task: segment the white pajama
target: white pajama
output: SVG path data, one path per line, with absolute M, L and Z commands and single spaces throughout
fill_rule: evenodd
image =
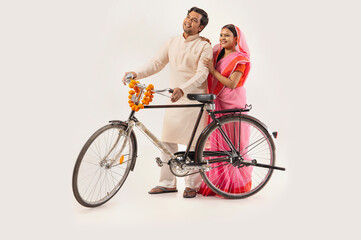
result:
M 170 170 L 169 165 L 165 163 L 164 163 L 161 169 L 160 179 L 158 185 L 163 187 L 172 188 L 176 187 L 176 176 L 174 176 Z M 199 189 L 202 181 L 201 177 L 199 173 L 188 176 L 186 177 L 185 178 L 185 187 L 188 187 L 197 190 Z M 169 143 L 163 142 L 172 153 L 174 153 L 178 151 L 178 145 L 174 143 Z M 170 158 L 166 155 L 162 154 L 161 159 L 164 162 L 168 162 Z M 190 150 L 192 151 L 194 150 L 193 146 Z

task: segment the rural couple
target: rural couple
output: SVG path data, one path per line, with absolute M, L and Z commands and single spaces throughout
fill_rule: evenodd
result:
M 223 26 L 220 33 L 219 43 L 212 48 L 208 40 L 198 35 L 207 25 L 209 20 L 208 15 L 203 9 L 192 7 L 188 11 L 183 23 L 183 33 L 168 40 L 152 60 L 137 70 L 126 72 L 123 78 L 124 83 L 126 74 L 132 73 L 136 80 L 148 77 L 160 71 L 169 63 L 170 69 L 169 87 L 174 89 L 170 101 L 179 104 L 190 104 L 195 103 L 187 98 L 187 94 L 192 93 L 204 94 L 208 93 L 216 95 L 215 104 L 215 110 L 220 110 L 245 107 L 246 101 L 246 94 L 244 84 L 250 69 L 250 53 L 244 35 L 237 26 L 230 24 Z M 199 110 L 198 108 L 166 108 L 161 139 L 172 153 L 178 152 L 178 144 L 187 145 L 197 118 Z M 195 174 L 185 177 L 185 186 L 183 197 L 188 198 L 196 197 L 197 193 L 207 196 L 215 195 L 202 180 L 200 174 Z M 161 169 L 159 183 L 148 194 L 155 194 L 177 192 L 176 177 L 171 173 L 169 166 L 165 164 Z M 234 186 L 232 179 L 223 173 L 223 186 L 231 191 Z M 198 128 L 195 138 L 196 139 L 207 124 L 207 117 L 205 115 Z M 251 178 L 244 177 L 241 188 L 245 191 L 249 191 Z M 169 162 L 166 155 L 160 157 L 165 162 Z M 220 177 L 215 174 L 212 178 Z

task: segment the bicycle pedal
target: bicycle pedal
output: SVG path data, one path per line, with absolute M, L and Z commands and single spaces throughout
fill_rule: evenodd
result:
M 162 160 L 158 157 L 156 157 L 156 162 L 159 167 L 162 167 L 163 165 L 163 164 Z

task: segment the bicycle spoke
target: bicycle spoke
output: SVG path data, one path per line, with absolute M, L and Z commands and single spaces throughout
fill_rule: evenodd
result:
M 102 175 L 104 170 L 102 169 L 101 169 L 99 177 L 98 177 L 96 182 L 89 194 L 90 200 L 90 202 L 93 198 L 94 193 L 97 186 L 100 178 L 101 178 Z M 88 200 L 89 200 L 89 198 L 85 199 Z
M 102 156 L 101 158 L 99 151 L 97 152 L 92 148 L 90 148 L 91 152 L 92 150 L 93 152 L 98 158 L 98 159 L 102 160 Z
M 93 169 L 90 169 L 88 170 L 92 170 L 92 172 L 88 174 L 84 177 L 83 176 L 80 180 L 79 178 L 79 181 L 83 181 L 90 176 L 94 176 L 94 173 L 95 173 L 98 171 L 102 168 L 99 168 L 101 167 L 97 168 L 97 170 L 95 170 L 95 172 L 94 171 Z
M 255 148 L 261 144 L 263 144 L 261 143 L 267 140 L 264 138 L 263 137 L 263 141 L 259 143 L 255 146 L 254 146 L 245 153 L 243 153 L 243 155 L 241 156 L 243 156 L 254 149 Z

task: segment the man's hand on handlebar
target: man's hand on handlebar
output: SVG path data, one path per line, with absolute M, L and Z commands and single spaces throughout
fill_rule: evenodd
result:
M 137 74 L 134 72 L 126 72 L 124 76 L 123 75 L 123 80 L 122 81 L 124 85 L 128 84 L 126 83 L 126 79 L 125 78 L 127 74 L 132 74 L 134 77 L 134 79 L 137 78 Z
M 173 91 L 171 98 L 171 101 L 174 102 L 178 101 L 184 94 L 182 90 L 179 88 L 174 88 Z
M 184 94 L 184 92 L 179 88 L 176 88 L 172 89 L 164 89 L 172 93 L 171 98 L 171 102 L 177 102 Z M 133 79 L 135 79 L 137 78 L 137 74 L 134 72 L 126 72 L 124 76 L 123 77 L 122 81 L 125 86 L 128 82 L 129 83 L 129 75 L 132 75 L 133 77 Z M 161 92 L 165 91 L 164 90 L 157 90 L 156 92 L 158 91 L 158 93 Z M 128 76 L 128 79 L 125 78 L 127 78 Z

